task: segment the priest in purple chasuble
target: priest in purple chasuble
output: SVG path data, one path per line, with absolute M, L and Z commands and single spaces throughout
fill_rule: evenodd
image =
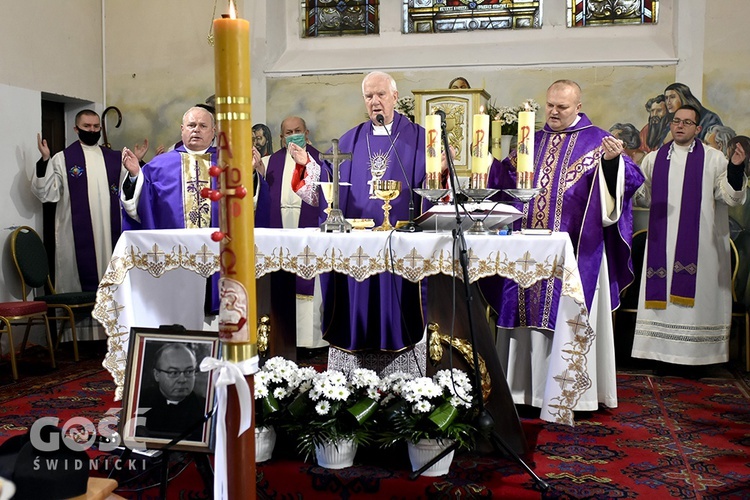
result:
M 364 78 L 362 87 L 365 105 L 370 119 L 345 133 L 339 140 L 339 151 L 353 154 L 352 160 L 340 163 L 340 182 L 352 183 L 340 189 L 340 207 L 346 218 L 372 218 L 377 226 L 383 222 L 383 201 L 375 198 L 372 189 L 373 179 L 398 180 L 402 182 L 401 194 L 391 202 L 391 223 L 409 218 L 409 195 L 413 196 L 417 207 L 422 201 L 408 189 L 422 186 L 425 176 L 425 129 L 394 111 L 398 94 L 396 83 L 389 74 L 374 71 Z M 348 351 L 371 349 L 399 351 L 418 342 L 423 335 L 424 311 L 420 297 L 420 285 L 385 272 L 361 282 L 349 277 L 334 273 L 321 277 L 324 304 L 323 319 L 323 338 L 332 345 Z M 298 194 L 313 204 L 317 204 L 319 191 L 313 188 L 319 179 L 330 180 L 331 165 L 324 163 L 322 168 L 295 145 L 289 145 L 298 166 L 299 175 L 295 185 Z M 320 200 L 320 207 L 325 209 L 326 201 Z M 403 173 L 396 154 L 403 163 Z M 379 114 L 385 125 L 380 125 Z
M 740 141 L 730 152 L 728 161 L 722 152 L 700 142 L 701 114 L 697 107 L 684 105 L 675 112 L 670 125 L 673 141 L 646 156 L 641 166 L 647 180 L 634 198 L 637 205 L 650 207 L 648 231 L 632 356 L 683 365 L 706 365 L 728 362 L 732 304 L 728 206 L 740 206 L 745 201 L 747 180 L 747 152 Z
M 268 156 L 262 157 L 266 166 L 265 177 L 270 193 L 270 228 L 317 228 L 320 224 L 320 208 L 316 205 L 312 205 L 302 200 L 292 189 L 292 180 L 296 170 L 296 163 L 289 152 L 287 144 L 295 144 L 307 152 L 316 163 L 320 164 L 319 151 L 308 143 L 309 130 L 303 118 L 296 116 L 290 116 L 282 120 L 280 138 L 281 149 Z M 296 278 L 297 346 L 308 348 L 324 347 L 328 345 L 321 337 L 319 304 L 314 304 L 315 279 Z
M 218 179 L 209 175 L 209 168 L 217 164 L 218 154 L 212 143 L 215 135 L 214 117 L 206 108 L 192 107 L 184 114 L 181 129 L 183 145 L 169 152 L 158 155 L 141 168 L 127 148 L 123 154 L 123 160 L 130 177 L 124 181 L 121 199 L 124 211 L 123 230 L 138 229 L 163 229 L 219 227 L 219 203 L 201 197 L 201 190 L 206 187 L 217 189 Z M 253 180 L 256 205 L 255 222 L 257 227 L 268 227 L 268 203 L 269 196 L 267 183 L 254 172 Z
M 54 285 L 57 292 L 95 291 L 108 264 L 115 244 L 121 232 L 121 216 L 119 200 L 119 188 L 126 174 L 121 162 L 121 153 L 98 145 L 101 124 L 98 114 L 90 110 L 83 110 L 77 114 L 74 129 L 78 136 L 78 140 L 51 158 L 46 141 L 38 137 L 38 146 L 42 157 L 37 164 L 31 184 L 32 192 L 42 203 L 56 203 L 55 222 L 55 270 Z M 145 153 L 144 149 L 138 151 L 141 156 Z
M 219 204 L 201 196 L 201 190 L 206 187 L 217 189 L 219 179 L 209 176 L 209 168 L 217 164 L 218 156 L 216 148 L 211 145 L 215 135 L 214 115 L 203 107 L 192 107 L 184 114 L 181 129 L 183 145 L 169 152 L 158 155 L 141 168 L 131 151 L 124 149 L 123 162 L 129 174 L 123 183 L 121 201 L 125 215 L 123 219 L 123 230 L 148 229 L 166 229 L 219 227 Z M 255 215 L 255 227 L 268 227 L 269 221 L 268 205 L 269 201 L 268 184 L 254 169 L 253 174 L 253 191 L 256 208 Z M 218 294 L 214 292 L 211 309 L 218 310 Z M 255 165 L 262 164 L 256 149 L 254 155 Z M 217 283 L 218 273 L 212 278 Z
M 611 311 L 619 307 L 619 292 L 633 280 L 630 248 L 632 237 L 632 213 L 631 198 L 644 180 L 640 168 L 623 151 L 623 143 L 604 130 L 594 126 L 586 115 L 581 112 L 581 90 L 575 82 L 564 80 L 552 83 L 547 92 L 546 125 L 534 135 L 534 186 L 543 189 L 532 201 L 523 206 L 523 217 L 514 223 L 514 229 L 542 228 L 569 233 L 576 254 L 586 303 L 596 342 L 598 361 L 588 368 L 601 372 L 593 376 L 594 390 L 589 399 L 583 398 L 581 410 L 596 410 L 598 401 L 612 408 L 617 404 Z M 498 313 L 498 352 L 508 372 L 508 380 L 516 403 L 540 406 L 546 377 L 534 374 L 540 353 L 548 352 L 551 332 L 555 329 L 561 286 L 560 280 L 542 280 L 524 290 L 510 279 L 492 278 L 480 283 L 484 295 Z M 517 158 L 515 153 L 501 162 L 494 161 L 489 174 L 488 188 L 516 188 Z

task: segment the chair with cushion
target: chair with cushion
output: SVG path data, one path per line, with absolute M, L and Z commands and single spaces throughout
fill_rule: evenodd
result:
M 50 279 L 45 247 L 39 235 L 31 228 L 27 226 L 23 226 L 16 229 L 11 236 L 11 249 L 14 262 L 21 278 L 24 301 L 31 290 L 35 293 L 34 300 L 45 302 L 48 308 L 48 319 L 61 320 L 60 328 L 57 340 L 58 346 L 62 336 L 65 319 L 69 322 L 73 342 L 74 356 L 75 361 L 79 361 L 77 338 L 75 322 L 76 318 L 76 312 L 83 312 L 90 313 L 93 308 L 96 297 L 96 291 L 84 292 L 78 292 L 56 293 Z M 40 288 L 46 291 L 44 295 L 35 295 Z M 59 309 L 63 313 L 59 315 L 55 314 Z
M 12 302 L 4 302 L 0 303 L 0 338 L 4 332 L 8 334 L 8 341 L 12 374 L 14 380 L 18 380 L 18 373 L 15 352 L 15 346 L 12 334 L 12 323 L 22 321 L 26 321 L 26 329 L 24 337 L 23 344 L 25 346 L 32 324 L 38 321 L 45 326 L 47 339 L 52 369 L 56 366 L 54 357 L 54 353 L 51 336 L 47 319 L 47 305 L 41 302 L 21 301 L 16 301 Z

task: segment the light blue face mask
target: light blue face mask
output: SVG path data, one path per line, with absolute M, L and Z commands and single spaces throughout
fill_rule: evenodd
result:
M 287 145 L 292 143 L 297 145 L 302 148 L 305 148 L 306 144 L 305 134 L 293 134 L 285 137 Z

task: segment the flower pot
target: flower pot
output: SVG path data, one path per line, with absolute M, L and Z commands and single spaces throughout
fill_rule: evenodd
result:
M 412 465 L 412 471 L 417 471 L 440 453 L 446 448 L 452 444 L 452 440 L 444 440 L 440 441 L 432 439 L 423 439 L 416 443 L 407 442 L 407 446 L 410 460 Z M 454 455 L 454 451 L 452 451 L 443 458 L 424 471 L 421 475 L 430 477 L 446 475 L 449 471 Z
M 343 439 L 336 442 L 327 442 L 322 445 L 315 448 L 316 458 L 319 466 L 330 469 L 341 469 L 352 466 L 357 449 L 357 444 L 351 439 Z
M 271 426 L 267 427 L 255 428 L 255 453 L 256 463 L 263 462 L 269 460 L 272 456 L 276 440 L 276 434 L 275 429 Z

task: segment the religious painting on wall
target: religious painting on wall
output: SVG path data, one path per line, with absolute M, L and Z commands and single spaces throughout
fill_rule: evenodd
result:
M 633 24 L 657 24 L 658 17 L 659 0 L 568 0 L 567 15 L 567 27 L 574 27 Z
M 488 0 L 403 0 L 402 33 L 440 33 L 523 28 L 542 28 L 542 1 Z
M 303 0 L 301 17 L 302 23 L 302 38 L 310 38 L 332 36 L 361 35 L 379 34 L 379 0 Z
M 162 449 L 189 451 L 210 451 L 212 444 L 212 420 L 205 417 L 213 412 L 214 400 L 214 386 L 212 372 L 200 372 L 200 362 L 207 357 L 218 358 L 219 342 L 215 332 L 188 331 L 176 326 L 167 328 L 156 329 L 135 327 L 131 329 L 122 411 L 120 415 L 120 432 L 125 446 L 133 450 Z

